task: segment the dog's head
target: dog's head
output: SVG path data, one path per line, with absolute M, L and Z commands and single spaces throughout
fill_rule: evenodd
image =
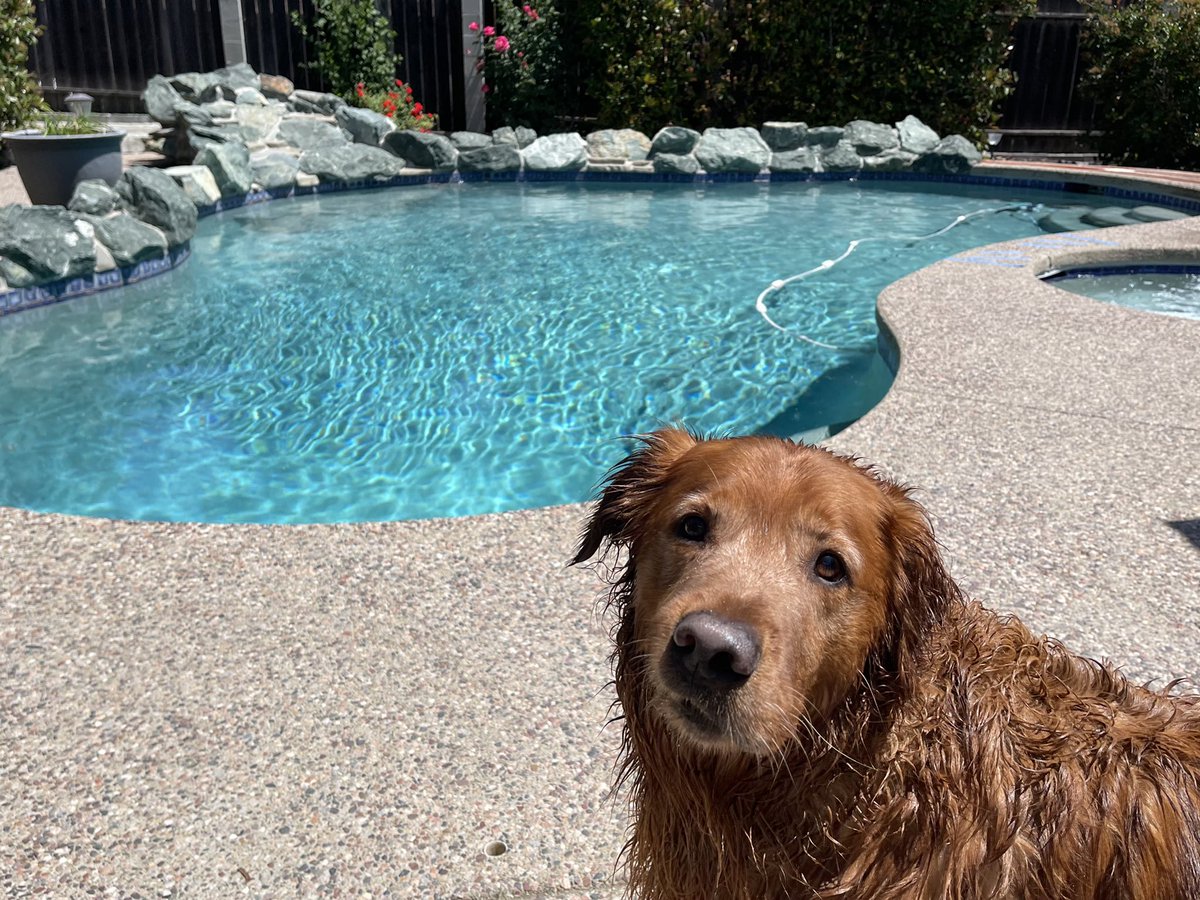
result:
M 704 441 L 673 428 L 642 438 L 642 447 L 613 469 L 585 532 L 575 562 L 591 558 L 607 542 L 626 551 L 614 595 L 620 616 L 616 650 L 617 686 L 627 717 L 648 714 L 666 723 L 675 734 L 700 750 L 772 755 L 825 720 L 867 681 L 896 673 L 913 634 L 925 630 L 953 587 L 942 571 L 926 514 L 902 489 L 850 461 L 823 450 L 763 436 Z

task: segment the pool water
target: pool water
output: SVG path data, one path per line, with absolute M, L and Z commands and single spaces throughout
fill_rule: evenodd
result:
M 1161 271 L 1167 267 L 1150 266 L 1147 272 L 1133 266 L 1127 271 L 1065 273 L 1065 277 L 1056 277 L 1050 280 L 1056 287 L 1101 301 L 1113 303 L 1148 312 L 1200 320 L 1200 267 L 1181 267 L 1182 271 Z
M 968 212 L 1038 197 L 985 189 L 915 190 L 911 184 L 797 182 L 780 184 L 461 184 L 337 194 L 244 208 L 202 220 L 187 264 L 134 287 L 0 318 L 0 504 L 88 515 L 151 520 L 282 523 L 389 520 L 472 514 L 583 500 L 627 446 L 621 437 L 677 422 L 705 431 L 821 436 L 859 417 L 883 396 L 892 377 L 876 353 L 875 297 L 888 283 L 937 259 L 980 245 L 1039 233 L 1031 213 L 1010 211 L 972 219 L 935 240 L 869 242 L 840 265 L 770 297 L 770 316 L 788 331 L 774 330 L 754 308 L 765 286 L 839 255 L 853 238 L 926 235 Z M 798 332 L 837 348 L 832 350 L 797 339 Z

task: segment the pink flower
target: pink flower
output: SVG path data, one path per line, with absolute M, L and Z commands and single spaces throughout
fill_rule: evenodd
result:
M 510 46 L 510 43 L 506 36 L 500 35 L 495 38 L 494 45 L 495 50 L 499 52 L 504 52 L 508 50 Z
M 479 25 L 477 21 L 472 21 L 468 27 L 470 31 L 475 32 L 479 30 Z
M 481 89 L 484 94 L 485 92 L 485 94 L 490 92 L 490 86 L 485 83 L 486 84 L 483 84 Z
M 532 9 L 530 5 L 526 4 L 522 8 L 526 15 L 532 15 Z
M 486 36 L 491 36 L 495 34 L 495 30 L 493 26 L 488 26 L 483 29 L 483 34 Z

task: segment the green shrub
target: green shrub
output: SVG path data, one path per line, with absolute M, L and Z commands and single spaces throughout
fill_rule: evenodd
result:
M 667 121 L 699 128 L 710 125 L 755 124 L 774 119 L 843 124 L 858 117 L 889 122 L 913 112 L 942 133 L 957 132 L 979 139 L 1014 80 L 1004 65 L 1014 22 L 1035 10 L 1035 0 L 932 0 L 919 4 L 897 0 L 855 4 L 832 0 L 627 0 L 578 0 L 580 23 L 589 30 L 583 50 L 596 74 L 590 86 L 602 125 L 654 127 Z
M 484 74 L 489 128 L 526 125 L 542 132 L 557 128 L 565 106 L 563 61 L 559 14 L 551 0 L 545 0 L 535 5 L 497 0 L 495 7 L 496 26 L 482 28 L 478 22 L 471 23 L 471 30 L 476 32 L 477 70 Z
M 380 15 L 373 0 L 315 0 L 313 17 L 308 23 L 299 12 L 292 12 L 293 24 L 313 49 L 316 61 L 302 64 L 316 71 L 325 82 L 328 90 L 352 102 L 356 86 L 361 83 L 384 90 L 393 83 L 401 58 L 394 52 L 395 32 L 386 18 Z
M 33 0 L 0 0 L 0 132 L 15 130 L 25 127 L 47 108 L 28 70 L 28 56 L 30 47 L 35 43 L 41 32 L 36 23 Z
M 1082 42 L 1085 63 L 1089 68 L 1084 88 L 1097 105 L 1097 126 L 1104 131 L 1097 145 L 1104 158 L 1117 163 L 1181 169 L 1200 169 L 1200 6 L 1196 2 L 1148 0 L 1119 9 L 1095 0 L 1087 3 L 1090 17 Z

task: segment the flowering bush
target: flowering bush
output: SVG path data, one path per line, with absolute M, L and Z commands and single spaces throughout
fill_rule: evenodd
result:
M 488 94 L 487 109 L 489 127 L 525 125 L 540 130 L 548 130 L 555 126 L 564 108 L 564 75 L 560 34 L 559 15 L 551 0 L 545 0 L 536 8 L 527 3 L 519 6 L 508 0 L 497 0 L 495 6 L 496 26 L 482 26 L 473 21 L 468 28 L 478 34 L 475 44 L 477 58 L 476 67 L 484 76 L 483 90 Z
M 392 89 L 368 89 L 363 81 L 356 84 L 352 100 L 356 106 L 372 110 L 393 120 L 397 129 L 414 129 L 425 132 L 435 128 L 437 123 L 435 114 L 425 110 L 422 103 L 414 99 L 412 87 L 397 78 Z
M 386 84 L 393 78 L 402 58 L 394 53 L 396 33 L 391 27 L 388 19 L 379 14 L 374 0 L 314 0 L 307 18 L 298 11 L 291 12 L 292 22 L 313 52 L 314 61 L 299 64 L 305 68 L 314 69 L 330 91 L 352 102 L 351 90 L 357 83 Z

